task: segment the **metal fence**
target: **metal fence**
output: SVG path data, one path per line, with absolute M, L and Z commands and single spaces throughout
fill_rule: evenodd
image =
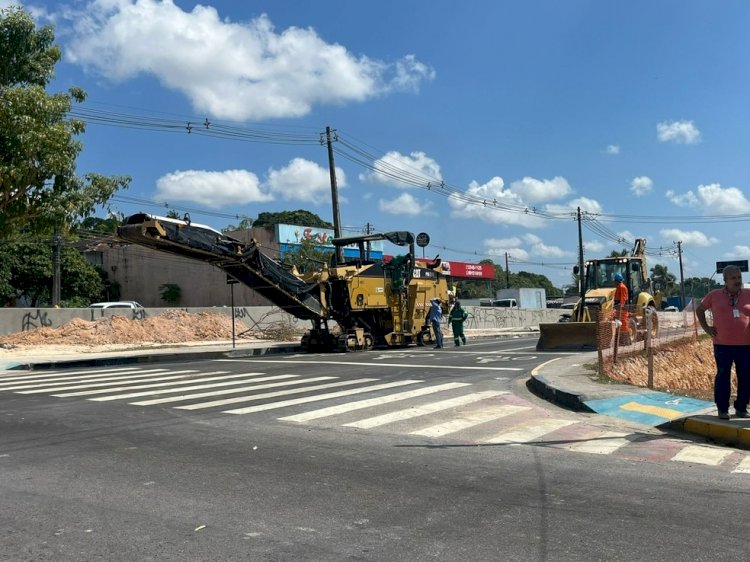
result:
M 640 317 L 630 310 L 626 318 L 613 319 L 611 311 L 607 316 L 600 312 L 597 324 L 597 341 L 599 373 L 612 380 L 643 387 L 709 398 L 712 392 L 715 371 L 710 338 L 700 337 L 702 332 L 693 311 L 665 312 L 650 310 Z

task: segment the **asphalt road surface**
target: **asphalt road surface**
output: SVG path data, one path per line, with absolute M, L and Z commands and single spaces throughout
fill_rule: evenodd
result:
M 534 352 L 535 339 L 469 341 L 469 346 L 331 355 L 297 355 L 0 375 L 0 560 L 21 560 L 675 560 L 744 559 L 747 555 L 747 508 L 750 495 L 750 463 L 742 451 L 708 445 L 609 418 L 561 410 L 531 395 L 524 386 L 531 368 L 556 356 Z

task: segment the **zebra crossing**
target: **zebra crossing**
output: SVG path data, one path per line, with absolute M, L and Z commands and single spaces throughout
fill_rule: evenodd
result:
M 750 453 L 727 448 L 696 444 L 690 441 L 648 434 L 612 431 L 595 425 L 585 418 L 563 413 L 557 416 L 505 390 L 481 388 L 466 382 L 433 382 L 416 378 L 386 381 L 375 377 L 345 378 L 332 375 L 310 376 L 289 373 L 270 375 L 260 371 L 232 372 L 223 370 L 203 371 L 195 369 L 142 368 L 138 366 L 54 372 L 0 375 L 0 396 L 7 393 L 22 396 L 46 395 L 62 399 L 81 399 L 93 402 L 121 402 L 136 407 L 165 407 L 188 411 L 220 412 L 229 416 L 241 416 L 268 412 L 282 423 L 377 431 L 428 439 L 483 446 L 532 444 L 583 454 L 609 455 L 628 459 L 696 464 L 718 467 L 736 474 L 750 474 Z

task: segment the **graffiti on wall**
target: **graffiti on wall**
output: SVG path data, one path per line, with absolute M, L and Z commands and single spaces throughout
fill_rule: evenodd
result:
M 46 311 L 41 309 L 35 309 L 37 311 L 25 313 L 22 319 L 21 331 L 26 331 L 39 328 L 52 326 L 52 321 L 50 320 Z

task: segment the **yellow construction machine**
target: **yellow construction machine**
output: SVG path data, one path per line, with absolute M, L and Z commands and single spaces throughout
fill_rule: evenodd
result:
M 425 318 L 431 298 L 441 299 L 444 314 L 454 299 L 446 278 L 437 271 L 439 259 L 424 266 L 415 262 L 415 237 L 411 232 L 397 231 L 334 239 L 333 244 L 337 249 L 354 246 L 360 250 L 358 256 L 337 263 L 335 252 L 330 264 L 323 264 L 317 271 L 302 275 L 267 255 L 256 241 L 244 243 L 204 225 L 199 225 L 188 221 L 139 213 L 128 218 L 118 230 L 118 236 L 133 243 L 203 261 L 220 268 L 232 277 L 252 288 L 280 308 L 298 318 L 312 321 L 312 328 L 302 338 L 302 347 L 309 351 L 333 351 L 366 350 L 375 347 L 399 347 L 412 344 L 425 345 L 434 342 L 434 335 Z M 408 253 L 389 259 L 371 259 L 368 250 L 371 242 L 383 240 L 408 249 Z
M 647 271 L 645 253 L 645 239 L 637 239 L 630 256 L 611 257 L 586 261 L 582 275 L 584 298 L 579 300 L 571 314 L 562 316 L 558 323 L 543 323 L 539 325 L 540 335 L 536 350 L 596 350 L 598 346 L 607 347 L 611 345 L 614 333 L 619 332 L 623 335 L 618 341 L 625 344 L 642 338 L 646 329 L 645 315 L 648 309 L 656 310 Z M 614 307 L 615 277 L 617 273 L 621 274 L 628 289 L 629 301 L 626 305 L 629 315 L 628 326 L 617 326 L 614 322 Z M 657 314 L 651 314 L 651 330 L 654 337 L 658 332 Z M 578 265 L 573 272 L 580 273 Z

